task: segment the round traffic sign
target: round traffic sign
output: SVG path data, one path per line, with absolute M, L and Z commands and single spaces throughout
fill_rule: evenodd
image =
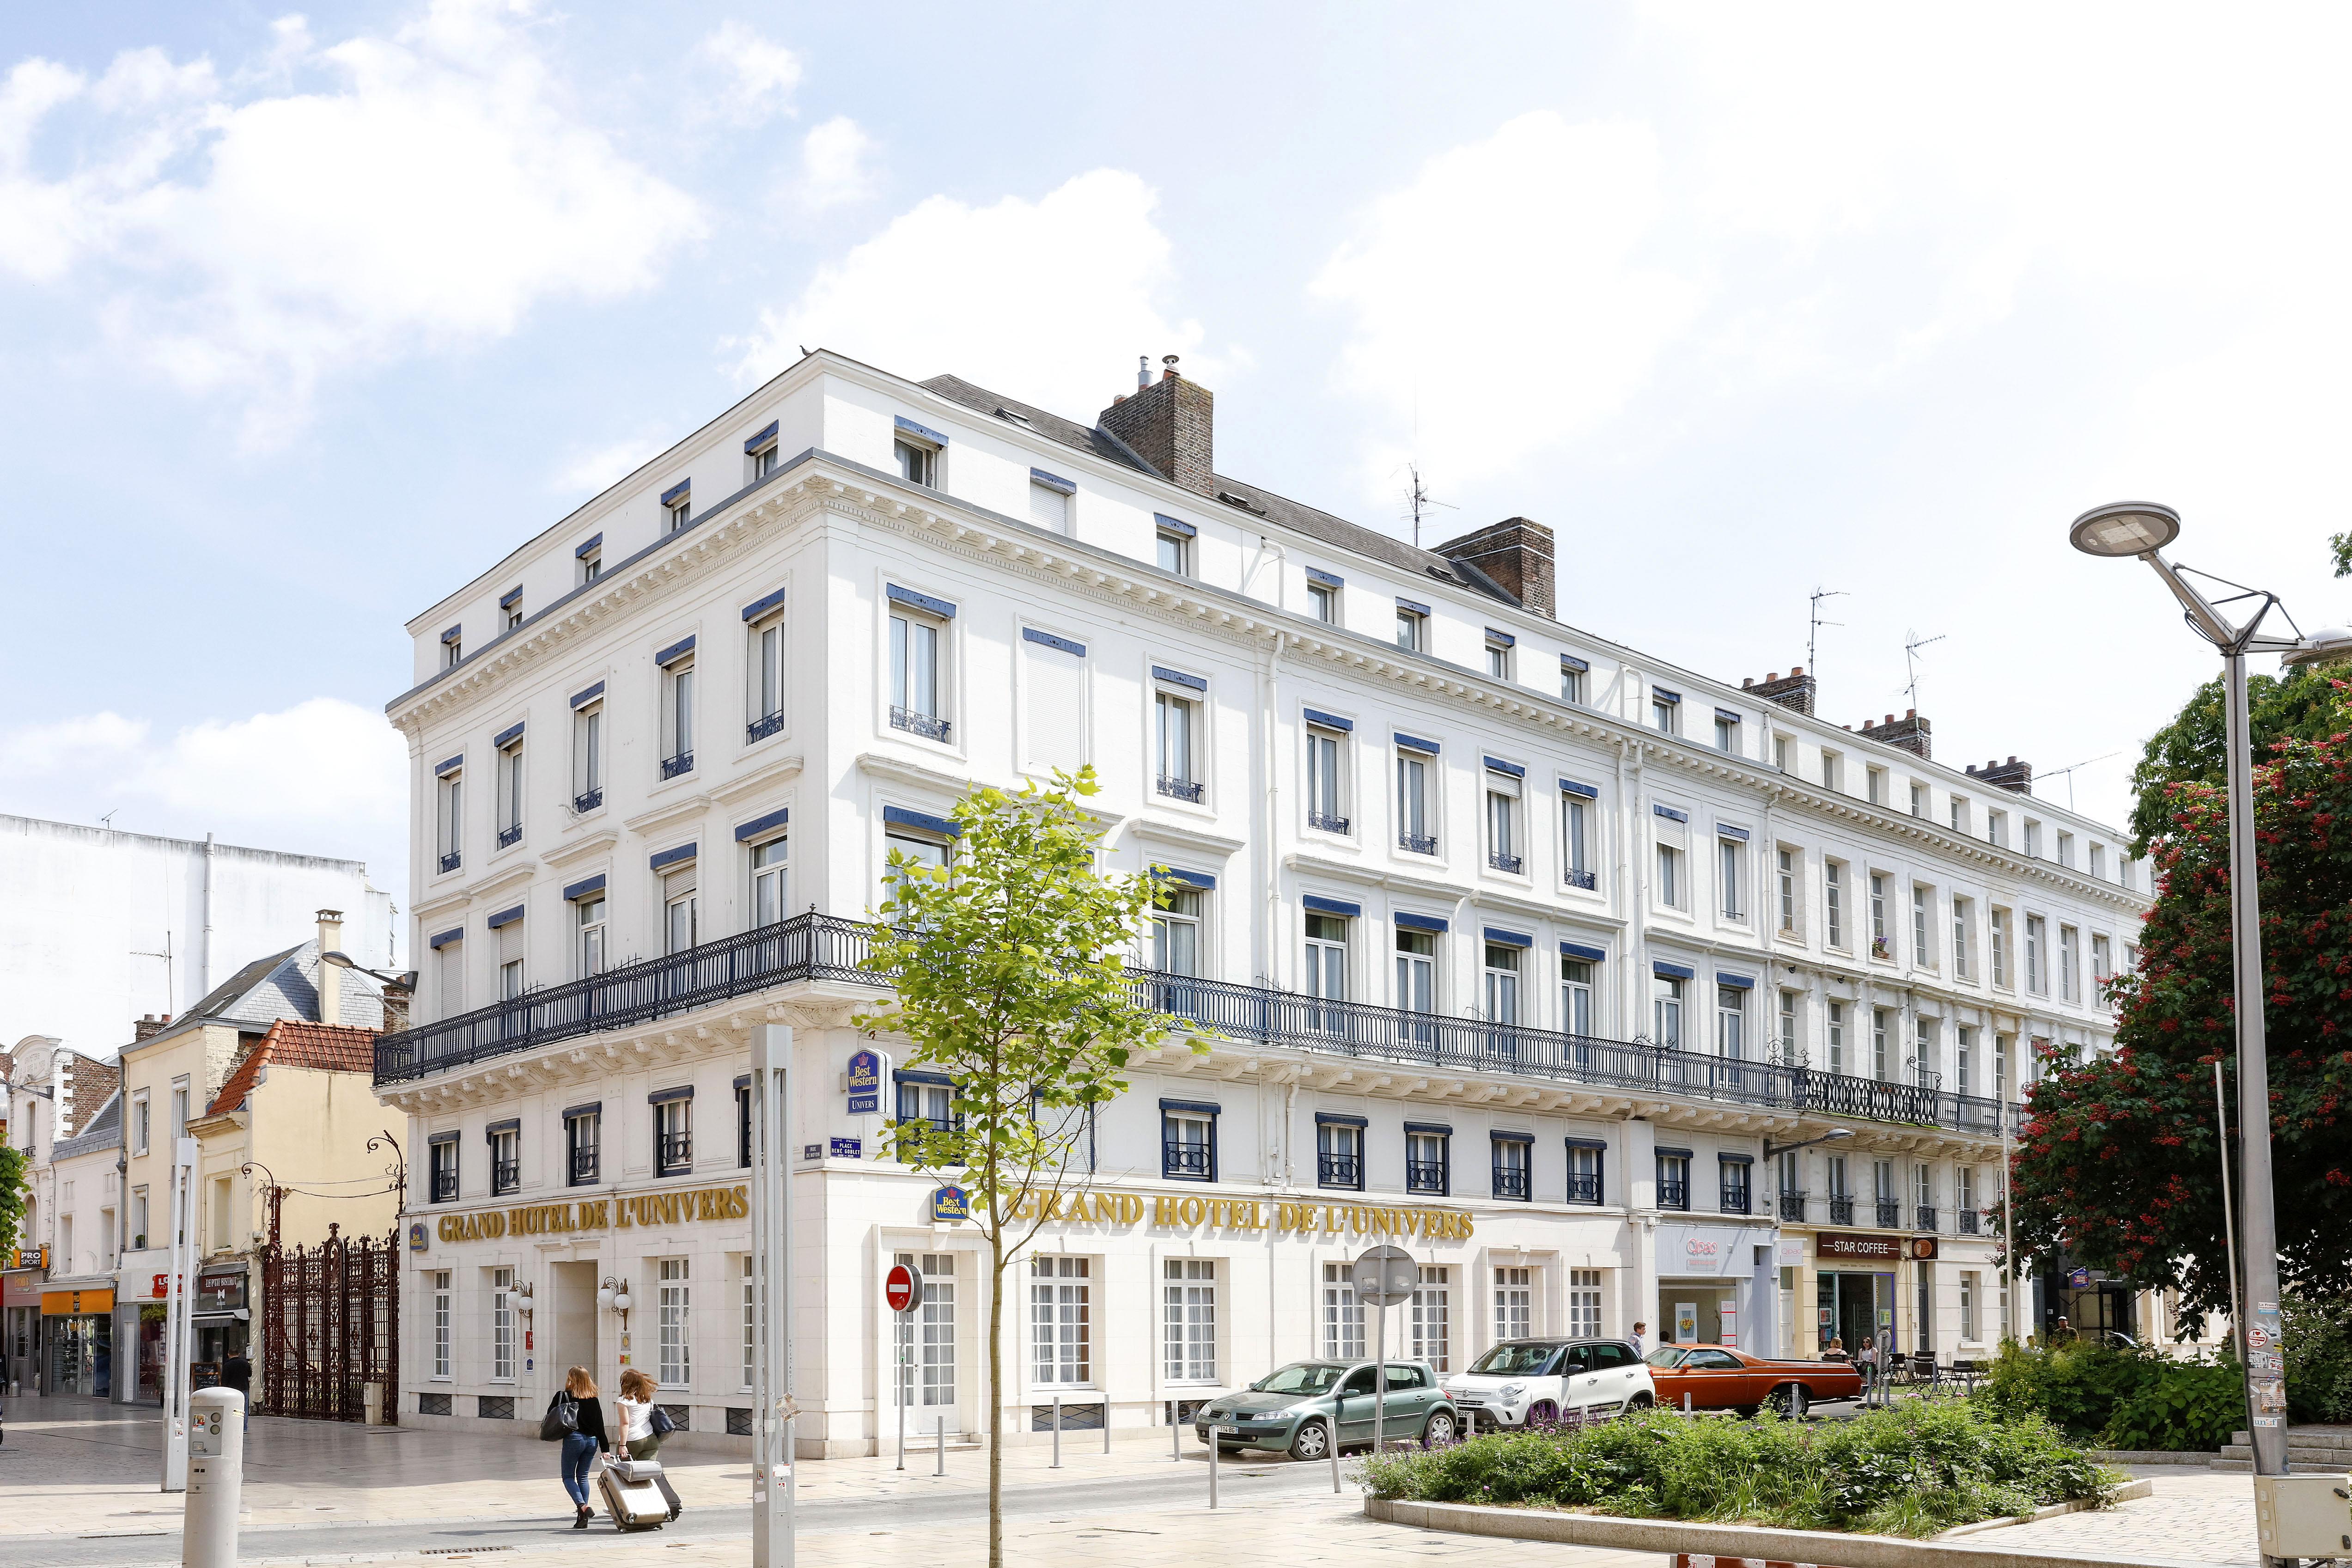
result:
M 902 1314 L 909 1312 L 921 1302 L 923 1288 L 922 1276 L 919 1270 L 906 1264 L 896 1264 L 887 1272 L 885 1281 L 886 1300 L 891 1310 Z
M 1391 1245 L 1381 1245 L 1365 1251 L 1355 1259 L 1350 1269 L 1354 1292 L 1359 1303 L 1385 1308 L 1409 1301 L 1418 1285 L 1418 1266 L 1409 1252 Z

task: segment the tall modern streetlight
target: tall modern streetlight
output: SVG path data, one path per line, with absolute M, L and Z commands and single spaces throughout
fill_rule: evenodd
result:
M 2216 604 L 2208 600 L 2159 553 L 2179 532 L 2180 519 L 2171 509 L 2154 503 L 2121 502 L 2086 511 L 2071 525 L 2070 542 L 2085 554 L 2108 558 L 2137 557 L 2151 565 L 2183 606 L 2189 626 L 2223 654 L 2234 988 L 2237 1031 L 2245 1287 L 2249 1321 L 2237 1326 L 2243 1352 L 2255 1474 L 2284 1475 L 2288 1469 L 2267 1073 L 2246 669 L 2248 654 L 2280 654 L 2289 665 L 2329 664 L 2352 658 L 2352 633 L 2331 631 L 2291 637 L 2260 636 L 2260 626 L 2278 601 L 2272 593 L 2242 588 Z M 2232 624 L 2221 607 L 2253 600 L 2242 624 Z

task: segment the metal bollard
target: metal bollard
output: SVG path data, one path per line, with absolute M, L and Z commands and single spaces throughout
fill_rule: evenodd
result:
M 1062 1415 L 1061 1396 L 1055 1394 L 1052 1400 L 1052 1416 L 1053 1427 L 1051 1468 L 1061 1468 L 1061 1445 Z
M 184 1564 L 188 1568 L 233 1568 L 236 1561 L 246 1395 L 230 1388 L 209 1388 L 194 1392 L 189 1399 L 190 1468 L 184 1520 Z
M 1689 1392 L 1685 1391 L 1683 1395 L 1682 1414 L 1687 1416 L 1691 1414 L 1692 1406 L 1692 1397 Z
M 1171 1440 L 1171 1462 L 1181 1462 L 1181 1458 L 1180 1429 L 1181 1408 L 1176 1402 L 1171 1401 L 1168 1405 L 1169 1416 L 1169 1426 Z
M 945 1473 L 945 1458 L 944 1415 L 943 1411 L 937 1418 L 936 1433 L 937 1449 L 935 1475 L 943 1477 Z
M 1213 1423 L 1209 1428 L 1208 1470 L 1209 1474 L 1209 1506 L 1213 1510 L 1218 1509 L 1218 1475 L 1220 1468 L 1220 1434 L 1227 1429 Z
M 1335 1418 L 1326 1423 L 1326 1426 L 1334 1494 L 1341 1492 L 1341 1477 L 1339 1447 Z
M 1103 1436 L 1103 1453 L 1108 1456 L 1111 1450 L 1111 1425 L 1112 1406 L 1107 1391 L 1101 1406 Z

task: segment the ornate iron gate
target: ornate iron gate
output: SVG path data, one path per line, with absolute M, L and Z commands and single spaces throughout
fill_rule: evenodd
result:
M 357 1423 L 364 1419 L 366 1385 L 382 1387 L 383 1421 L 396 1425 L 398 1374 L 397 1229 L 383 1237 L 341 1238 L 332 1224 L 328 1239 L 315 1247 L 287 1247 L 274 1242 L 263 1249 L 261 1274 L 265 1321 L 259 1409 L 268 1415 Z

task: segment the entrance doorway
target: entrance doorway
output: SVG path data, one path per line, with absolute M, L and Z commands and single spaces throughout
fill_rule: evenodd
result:
M 548 1320 L 552 1331 L 549 1358 L 552 1382 L 560 1380 L 571 1366 L 581 1365 L 597 1371 L 597 1264 L 593 1261 L 559 1261 L 551 1266 L 551 1310 Z
M 1833 1339 L 1841 1340 L 1848 1356 L 1857 1359 L 1885 1318 L 1891 1317 L 1894 1276 L 1865 1273 L 1822 1272 L 1817 1276 L 1817 1349 L 1826 1351 Z
M 44 1392 L 107 1397 L 111 1394 L 112 1319 L 102 1316 L 51 1317 L 47 1322 L 49 1363 Z
M 957 1357 L 957 1255 L 898 1253 L 893 1261 L 919 1268 L 924 1280 L 922 1306 L 912 1313 L 892 1314 L 898 1368 L 898 1397 L 906 1405 L 909 1435 L 934 1436 L 941 1420 L 950 1435 L 960 1434 Z

